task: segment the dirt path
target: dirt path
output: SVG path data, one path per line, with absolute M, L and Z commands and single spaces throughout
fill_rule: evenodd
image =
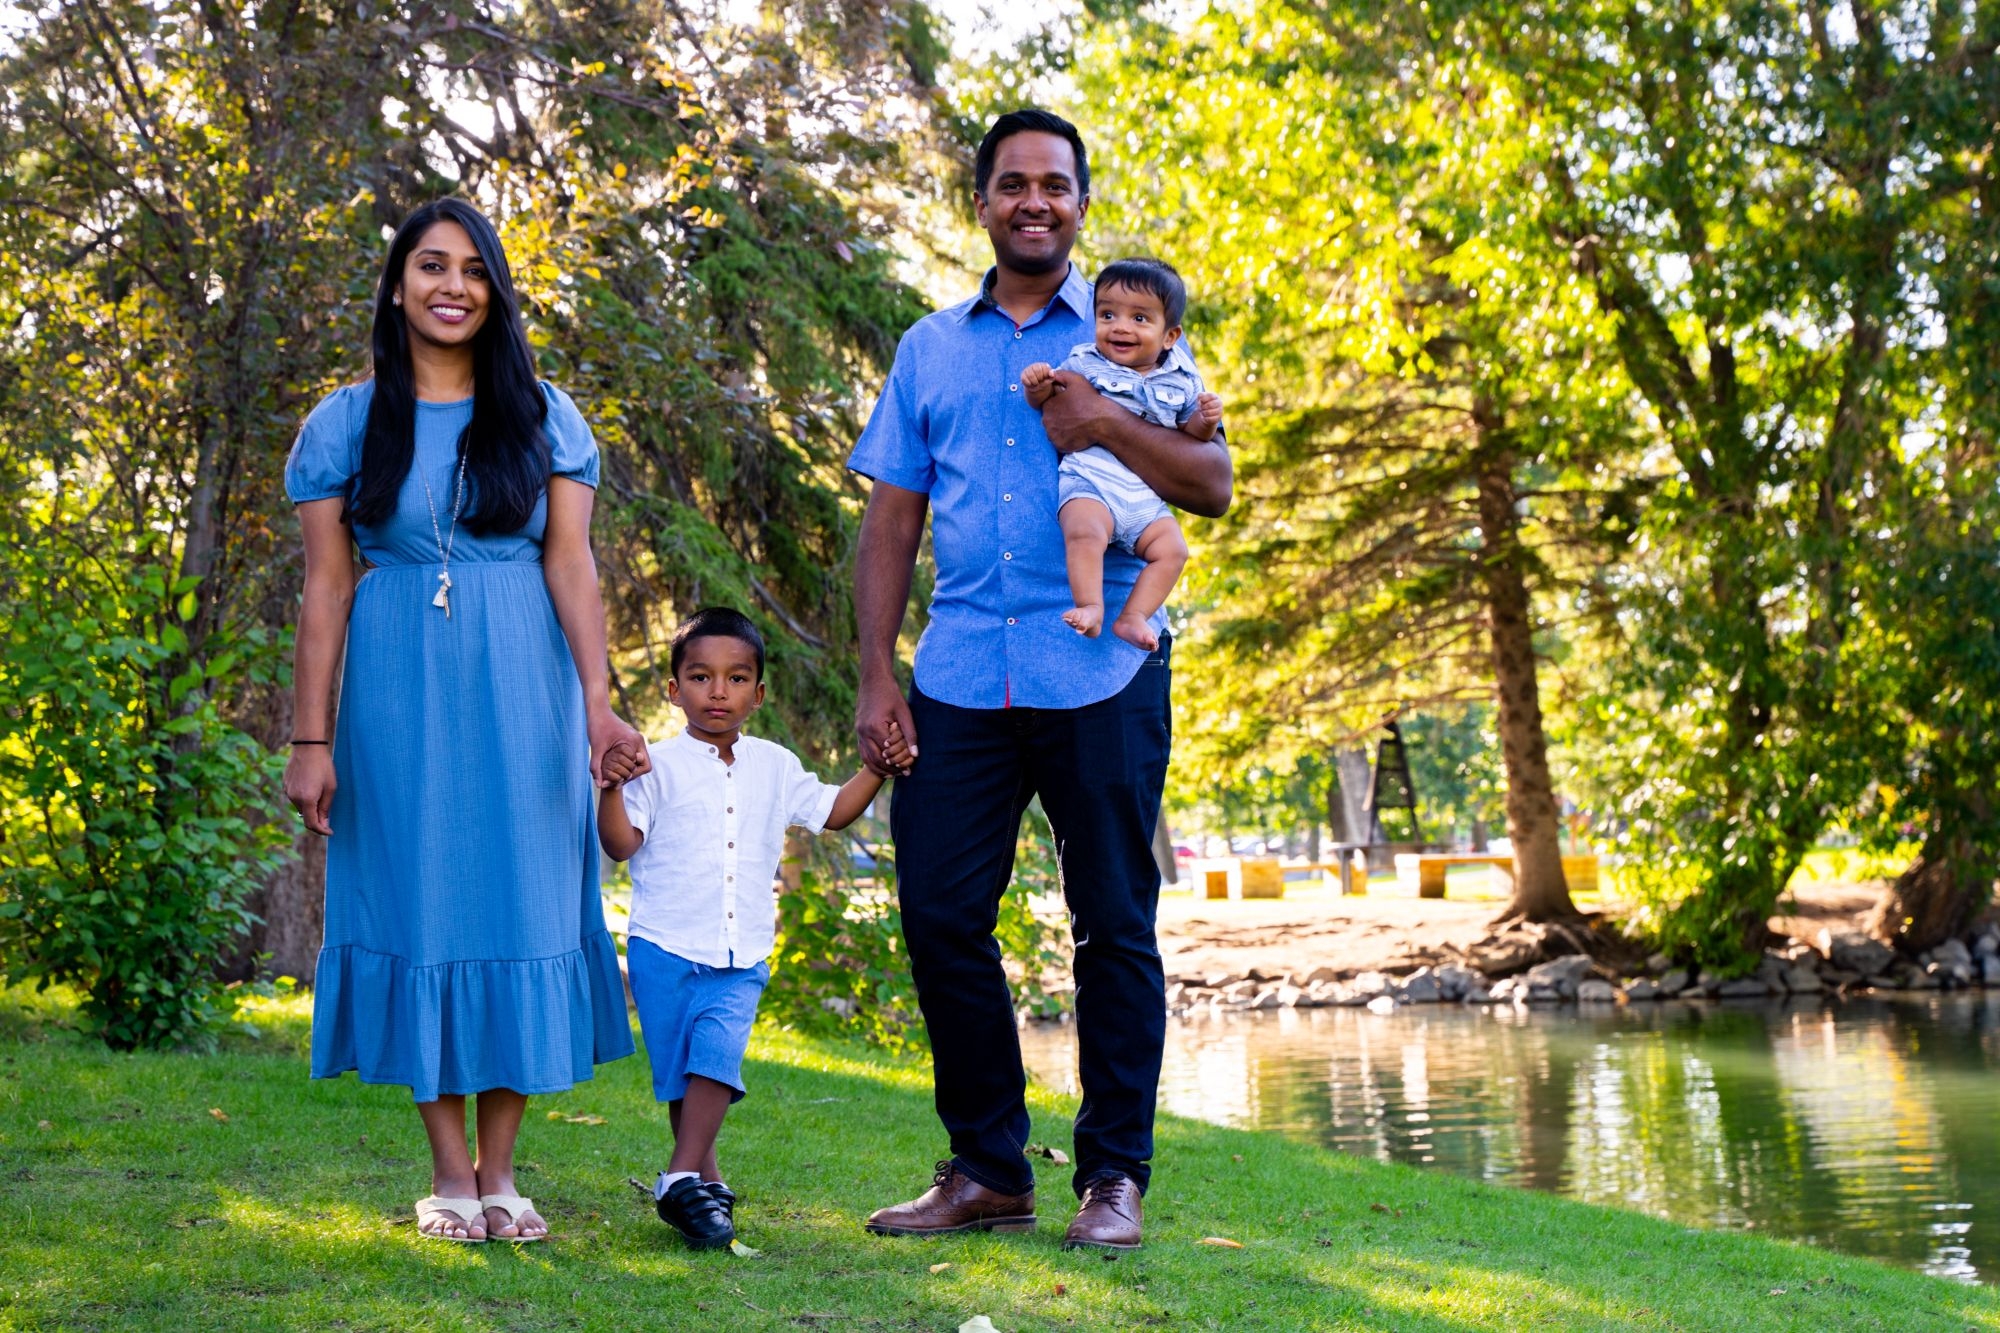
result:
M 1258 972 L 1272 978 L 1327 967 L 1345 975 L 1369 969 L 1404 971 L 1423 965 L 1460 961 L 1465 947 L 1487 936 L 1504 903 L 1499 897 L 1462 896 L 1455 881 L 1446 900 L 1424 900 L 1375 885 L 1368 896 L 1344 897 L 1316 886 L 1288 885 L 1284 900 L 1201 900 L 1184 893 L 1164 894 L 1159 909 L 1160 941 L 1168 977 L 1192 978 Z M 1821 928 L 1850 929 L 1877 902 L 1881 883 L 1819 883 L 1796 889 L 1788 913 L 1772 918 L 1773 929 L 1810 940 Z M 1589 902 L 1584 910 L 1601 910 L 1604 904 Z

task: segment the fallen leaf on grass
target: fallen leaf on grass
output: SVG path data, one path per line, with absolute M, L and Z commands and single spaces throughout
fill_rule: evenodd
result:
M 732 1239 L 729 1245 L 730 1252 L 738 1257 L 749 1258 L 761 1257 L 763 1252 L 747 1245 L 739 1240 Z
M 1029 1155 L 1036 1155 L 1044 1157 L 1056 1165 L 1068 1165 L 1070 1160 L 1066 1153 L 1059 1149 L 1041 1144 L 1030 1144 L 1025 1151 Z
M 1054 1295 L 1060 1297 L 1066 1295 L 1066 1285 L 1061 1283 L 1056 1283 L 1054 1289 Z
M 217 1122 L 227 1123 L 230 1119 L 228 1114 L 218 1107 L 211 1107 L 208 1112 Z
M 37 1126 L 38 1130 L 44 1132 L 50 1131 L 53 1127 L 51 1122 L 46 1119 L 38 1120 Z
M 1787 1289 L 1783 1287 L 1770 1289 L 1769 1295 L 1774 1296 L 1779 1296 L 1787 1294 Z
M 952 1268 L 953 1264 L 949 1262 L 940 1262 L 930 1266 L 928 1271 L 934 1275 Z
M 1244 1160 L 1243 1155 L 1239 1153 L 1240 1154 L 1231 1154 L 1231 1160 L 1236 1163 L 1240 1163 Z
M 1371 1202 L 1370 1207 L 1371 1211 L 1379 1213 L 1391 1213 L 1399 1217 L 1403 1215 L 1403 1211 L 1378 1202 Z
M 1227 1238 L 1211 1236 L 1200 1239 L 1197 1244 L 1224 1248 L 1239 1249 L 1243 1248 L 1242 1242 Z
M 551 1111 L 547 1113 L 548 1120 L 574 1124 L 601 1125 L 608 1123 L 605 1117 L 586 1113 L 569 1114 L 559 1111 Z

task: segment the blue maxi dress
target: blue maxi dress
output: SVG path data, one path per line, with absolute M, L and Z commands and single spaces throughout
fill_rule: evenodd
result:
M 364 1082 L 408 1085 L 418 1102 L 500 1088 L 531 1094 L 559 1091 L 592 1077 L 595 1064 L 634 1052 L 614 942 L 603 923 L 582 688 L 543 577 L 544 494 L 526 528 L 478 537 L 459 526 L 451 554 L 450 616 L 432 605 L 440 566 L 423 484 L 427 477 L 448 539 L 458 440 L 473 411 L 467 401 L 417 405 L 414 460 L 391 519 L 354 532 L 369 569 L 360 579 L 351 610 L 333 750 L 337 781 L 327 841 L 325 939 L 316 967 L 311 1067 L 315 1079 L 355 1070 Z M 334 391 L 307 418 L 287 464 L 287 492 L 295 503 L 350 494 L 358 472 L 372 383 Z M 589 428 L 567 395 L 545 384 L 554 473 L 595 487 L 599 463 Z

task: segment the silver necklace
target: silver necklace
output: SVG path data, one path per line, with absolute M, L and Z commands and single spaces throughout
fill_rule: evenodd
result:
M 439 586 L 430 604 L 444 610 L 446 618 L 450 618 L 449 590 L 453 584 L 449 574 L 449 562 L 455 543 L 457 525 L 463 505 L 466 453 L 462 448 L 459 455 L 449 537 L 440 528 L 432 491 L 427 478 L 420 473 L 420 479 L 423 483 L 434 536 L 442 567 L 438 577 Z

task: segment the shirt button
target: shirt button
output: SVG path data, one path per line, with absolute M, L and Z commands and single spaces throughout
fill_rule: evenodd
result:
M 733 807 L 726 807 L 726 813 L 734 814 Z
M 1011 502 L 1012 498 L 1011 493 L 1003 493 L 1003 501 Z
M 733 911 L 725 914 L 729 919 L 733 919 Z
M 727 847 L 732 848 L 733 850 L 734 845 L 733 841 L 727 842 Z
M 1005 441 L 1006 447 L 1014 447 L 1016 442 L 1013 438 L 1009 438 Z
M 1018 384 L 1010 384 L 1009 389 L 1010 392 L 1018 391 Z
M 1010 626 L 1017 624 L 1016 618 L 1012 617 L 1008 617 L 1006 620 L 1006 624 Z
M 728 875 L 725 877 L 727 882 L 733 882 L 734 875 Z
M 1012 552 L 1003 552 L 1003 560 L 1011 561 L 1012 557 Z

